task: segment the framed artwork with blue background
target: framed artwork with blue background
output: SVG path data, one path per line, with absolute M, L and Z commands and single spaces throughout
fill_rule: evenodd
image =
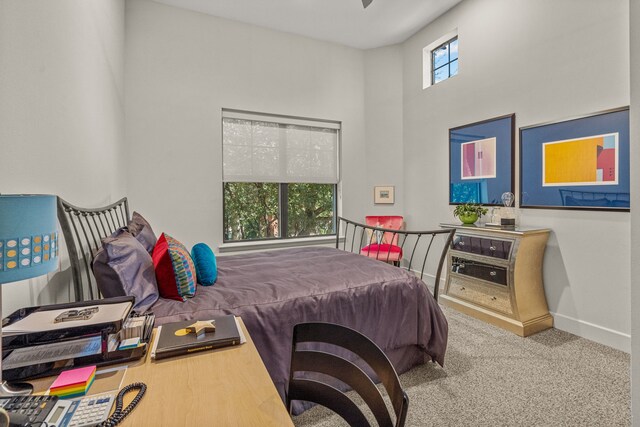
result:
M 450 174 L 449 185 L 449 204 L 475 203 L 498 206 L 502 206 L 501 195 L 506 192 L 514 193 L 514 165 L 515 113 L 449 129 Z
M 628 106 L 564 121 L 520 128 L 520 207 L 527 208 L 599 210 L 630 211 L 629 115 Z

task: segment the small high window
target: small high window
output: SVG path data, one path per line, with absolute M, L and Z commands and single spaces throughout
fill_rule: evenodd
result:
M 458 43 L 458 31 L 457 28 L 433 41 L 423 48 L 423 89 L 424 89 L 458 74 L 459 66 Z
M 458 73 L 458 39 L 457 36 L 440 45 L 431 51 L 431 84 L 435 84 L 454 76 Z

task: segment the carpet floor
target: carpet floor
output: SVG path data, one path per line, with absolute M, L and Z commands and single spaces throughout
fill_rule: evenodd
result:
M 401 383 L 410 398 L 406 426 L 631 426 L 630 395 L 630 355 L 559 330 L 551 329 L 526 338 L 522 338 L 443 306 L 449 325 L 449 339 L 444 369 L 433 362 L 420 366 L 400 376 Z M 341 418 L 325 408 L 315 407 L 294 418 L 295 426 L 333 427 L 346 425 Z M 362 401 L 350 394 L 354 401 L 363 407 Z

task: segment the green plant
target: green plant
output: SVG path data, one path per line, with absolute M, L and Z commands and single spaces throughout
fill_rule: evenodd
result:
M 454 217 L 458 217 L 459 218 L 473 215 L 475 214 L 479 218 L 484 215 L 489 211 L 480 204 L 472 203 L 466 203 L 464 204 L 457 205 L 453 213 Z

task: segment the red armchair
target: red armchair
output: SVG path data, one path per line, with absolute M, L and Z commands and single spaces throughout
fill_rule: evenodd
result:
M 398 246 L 398 235 L 390 232 L 384 232 L 384 233 L 367 230 L 369 233 L 368 245 L 362 248 L 360 254 L 386 262 L 391 262 L 398 266 L 403 255 L 402 248 Z M 366 225 L 387 229 L 400 230 L 403 228 L 404 221 L 402 216 L 365 216 Z

